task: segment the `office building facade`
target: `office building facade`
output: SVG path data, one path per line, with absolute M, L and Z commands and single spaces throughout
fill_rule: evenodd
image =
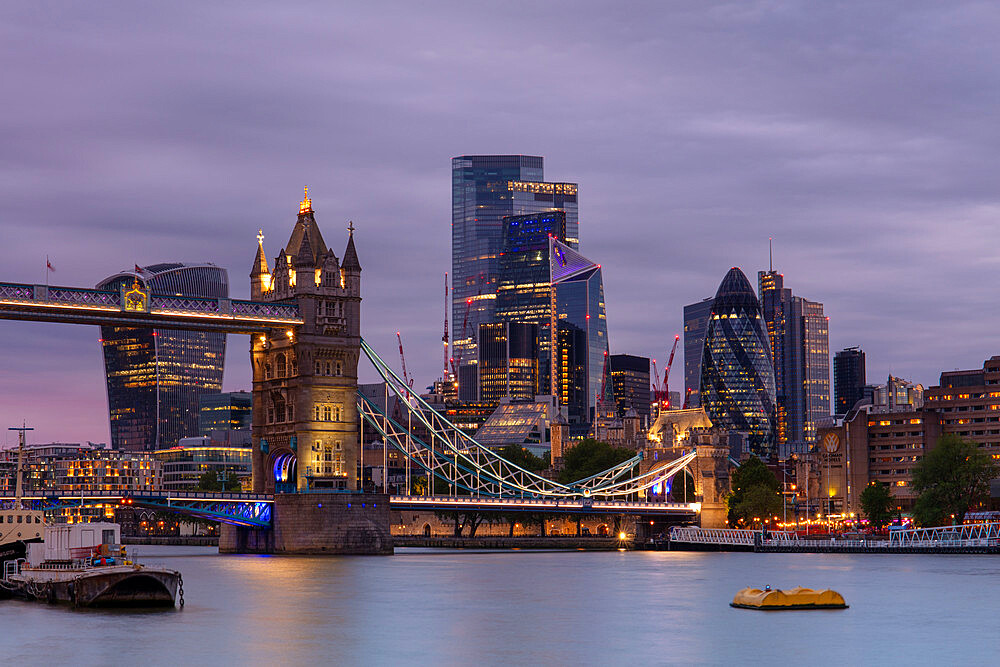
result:
M 701 374 L 701 405 L 715 426 L 726 430 L 746 433 L 749 452 L 763 458 L 771 458 L 775 451 L 775 386 L 769 339 L 758 300 L 751 285 L 741 270 L 735 267 L 727 273 L 716 294 L 705 337 Z
M 840 414 L 846 414 L 856 403 L 864 398 L 864 389 L 866 382 L 866 373 L 865 352 L 858 347 L 849 347 L 837 352 L 834 357 L 833 365 L 834 369 L 834 391 L 835 413 Z
M 202 394 L 220 393 L 222 384 L 226 338 L 222 333 L 101 326 L 101 339 L 104 355 L 112 446 L 116 449 L 131 451 L 151 451 L 176 444 L 179 439 L 199 433 L 199 401 Z M 148 266 L 134 272 L 124 272 L 111 276 L 97 285 L 98 289 L 118 291 L 137 282 L 154 295 L 219 298 L 229 297 L 227 270 L 208 264 L 162 263 Z
M 468 156 L 452 158 L 452 333 L 453 355 L 458 366 L 478 363 L 477 338 L 480 324 L 496 321 L 496 304 L 503 239 L 503 219 L 508 216 L 525 215 L 560 210 L 566 214 L 566 241 L 573 247 L 577 246 L 579 231 L 577 185 L 572 183 L 549 183 L 543 181 L 543 157 L 522 155 Z
M 686 305 L 683 310 L 684 324 L 684 340 L 683 344 L 684 360 L 685 397 L 680 404 L 690 408 L 698 407 L 700 403 L 701 366 L 705 335 L 712 311 L 714 299 L 710 297 L 696 303 Z
M 758 273 L 758 290 L 762 313 L 767 328 L 774 367 L 776 394 L 776 442 L 792 451 L 806 451 L 815 440 L 818 422 L 830 416 L 830 381 L 829 328 L 822 304 L 793 295 L 791 289 L 783 287 L 783 274 L 770 270 Z
M 538 326 L 532 323 L 512 322 L 481 323 L 479 330 L 479 402 L 497 404 L 503 399 L 518 401 L 533 400 L 538 390 Z
M 250 431 L 252 427 L 252 393 L 244 391 L 213 394 L 202 394 L 199 399 L 199 435 L 208 437 L 212 431 Z
M 641 418 L 644 425 L 649 423 L 651 408 L 651 396 L 650 359 L 646 357 L 624 354 L 617 354 L 609 356 L 610 373 L 618 418 L 624 417 L 631 408 Z
M 560 342 L 555 354 L 558 371 L 557 393 L 568 410 L 569 433 L 572 438 L 582 435 L 588 431 L 595 417 L 598 403 L 609 407 L 613 406 L 612 384 L 610 380 L 608 332 L 601 266 L 555 238 L 549 238 L 550 274 L 556 309 L 554 316 Z M 575 380 L 583 368 L 583 383 Z
M 544 394 L 552 393 L 551 363 L 552 357 L 552 292 L 550 279 L 549 238 L 566 241 L 566 214 L 562 211 L 551 211 L 545 213 L 504 218 L 504 240 L 499 272 L 496 305 L 496 320 L 506 322 L 528 322 L 537 325 L 538 361 L 538 392 Z

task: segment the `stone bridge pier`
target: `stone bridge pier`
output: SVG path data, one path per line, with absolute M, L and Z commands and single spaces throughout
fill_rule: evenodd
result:
M 729 467 L 729 447 L 707 441 L 696 445 L 696 457 L 691 467 L 693 475 L 696 495 L 701 498 L 700 526 L 704 528 L 725 528 L 727 515 L 726 496 L 731 492 L 731 485 Z

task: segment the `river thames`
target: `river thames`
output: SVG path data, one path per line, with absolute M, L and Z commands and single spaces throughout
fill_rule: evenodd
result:
M 796 664 L 993 664 L 1000 646 L 999 558 L 990 556 L 858 555 L 647 552 L 496 552 L 399 550 L 393 557 L 275 557 L 218 555 L 214 548 L 136 547 L 143 562 L 175 568 L 183 573 L 186 604 L 183 610 L 150 612 L 82 611 L 18 601 L 0 601 L 0 644 L 4 664 L 143 665 L 226 664 L 314 665 L 319 664 L 553 664 L 557 665 L 656 664 L 725 664 L 772 661 Z M 839 590 L 851 606 L 848 610 L 757 612 L 727 606 L 737 589 L 767 584 L 783 589 L 798 585 Z

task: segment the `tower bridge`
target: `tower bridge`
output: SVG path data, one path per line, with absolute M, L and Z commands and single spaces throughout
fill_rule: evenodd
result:
M 215 520 L 224 524 L 219 548 L 231 551 L 339 553 L 392 553 L 388 511 L 392 509 L 614 514 L 691 520 L 702 511 L 702 503 L 642 503 L 645 491 L 690 467 L 708 468 L 695 478 L 696 489 L 723 457 L 719 452 L 691 452 L 672 461 L 643 462 L 641 454 L 593 476 L 565 484 L 521 468 L 464 433 L 413 392 L 363 339 L 360 332 L 361 268 L 350 223 L 346 248 L 341 259 L 325 242 L 306 191 L 288 241 L 269 264 L 260 234 L 250 275 L 251 300 L 200 298 L 152 294 L 137 281 L 116 291 L 0 282 L 0 319 L 210 331 L 249 334 L 253 385 L 252 436 L 253 494 L 110 493 L 84 495 L 84 499 L 130 504 Z M 383 442 L 384 461 L 390 447 L 401 452 L 408 468 L 445 482 L 450 492 L 444 497 L 359 493 L 356 471 L 366 428 Z M 405 414 L 394 419 L 357 391 L 358 363 L 364 356 L 384 381 L 387 403 L 390 394 L 399 399 Z M 52 508 L 83 502 L 80 496 L 34 498 L 34 504 Z

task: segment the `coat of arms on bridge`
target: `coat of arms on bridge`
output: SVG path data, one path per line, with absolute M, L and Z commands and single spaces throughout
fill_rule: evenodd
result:
M 122 294 L 121 302 L 123 311 L 132 312 L 149 312 L 149 290 L 142 287 L 136 278 L 131 288 L 127 292 L 125 284 L 121 286 Z

